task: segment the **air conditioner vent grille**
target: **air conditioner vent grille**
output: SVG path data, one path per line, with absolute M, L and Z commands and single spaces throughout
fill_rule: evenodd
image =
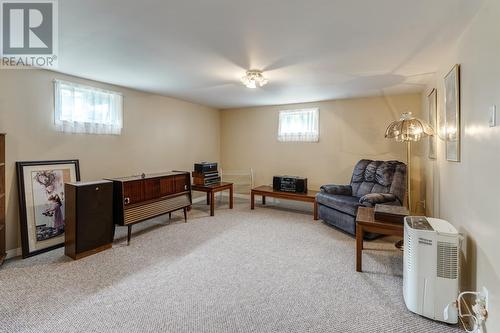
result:
M 408 273 L 412 271 L 413 255 L 413 240 L 411 234 L 407 234 L 405 247 L 406 257 L 406 261 Z
M 437 247 L 437 276 L 441 278 L 452 279 L 457 279 L 458 275 L 458 248 L 456 244 L 449 243 L 445 242 L 438 242 Z

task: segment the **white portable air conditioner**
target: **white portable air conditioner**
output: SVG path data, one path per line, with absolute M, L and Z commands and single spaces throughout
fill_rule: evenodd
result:
M 449 222 L 439 219 L 414 216 L 407 216 L 404 222 L 404 249 L 403 272 L 403 293 L 405 304 L 410 311 L 435 320 L 456 324 L 459 321 L 456 306 L 451 306 L 459 294 L 459 246 L 460 240 L 458 232 Z

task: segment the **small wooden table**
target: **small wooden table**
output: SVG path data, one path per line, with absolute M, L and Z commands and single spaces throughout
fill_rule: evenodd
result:
M 362 272 L 362 260 L 363 240 L 364 232 L 370 232 L 385 235 L 390 235 L 403 237 L 404 231 L 404 227 L 402 223 L 390 222 L 375 220 L 374 213 L 374 208 L 364 207 L 359 207 L 358 210 L 356 220 L 356 272 Z
M 220 191 L 229 190 L 229 208 L 233 210 L 233 183 L 227 182 L 222 182 L 211 185 L 191 185 L 191 190 L 195 191 L 206 192 L 207 201 L 207 205 L 210 205 L 210 216 L 214 216 L 215 204 L 215 196 L 214 198 L 215 193 Z
M 259 195 L 262 196 L 262 204 L 265 205 L 266 203 L 266 197 L 271 197 L 304 202 L 308 202 L 313 203 L 313 212 L 314 220 L 318 220 L 318 206 L 316 200 L 316 194 L 320 192 L 310 190 L 306 193 L 296 193 L 279 191 L 275 191 L 272 186 L 268 186 L 264 185 L 255 188 L 251 190 L 251 209 L 253 210 L 255 207 L 255 195 Z

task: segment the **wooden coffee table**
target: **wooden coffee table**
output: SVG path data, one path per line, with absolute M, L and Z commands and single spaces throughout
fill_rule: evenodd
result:
M 358 210 L 356 220 L 356 272 L 362 272 L 362 260 L 363 240 L 364 232 L 370 232 L 385 235 L 390 235 L 403 237 L 404 231 L 404 227 L 402 223 L 381 221 L 375 220 L 374 213 L 374 208 L 364 207 L 359 207 Z
M 222 182 L 211 185 L 191 185 L 191 190 L 196 191 L 206 192 L 207 198 L 207 205 L 210 205 L 210 216 L 214 216 L 215 204 L 215 193 L 220 191 L 229 190 L 229 208 L 233 210 L 233 183 L 227 182 Z
M 259 195 L 262 196 L 262 204 L 265 205 L 266 203 L 266 197 L 271 197 L 304 202 L 308 202 L 313 203 L 313 212 L 314 220 L 318 220 L 318 206 L 316 200 L 316 194 L 319 192 L 310 190 L 306 193 L 293 193 L 289 192 L 275 191 L 272 186 L 260 186 L 251 190 L 251 209 L 253 210 L 255 207 L 255 195 Z

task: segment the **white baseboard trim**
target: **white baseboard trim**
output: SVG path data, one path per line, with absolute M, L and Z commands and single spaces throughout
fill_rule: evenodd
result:
M 273 204 L 280 204 L 285 207 L 289 207 L 295 209 L 303 210 L 308 211 L 312 211 L 312 205 L 309 203 L 283 199 L 282 201 L 278 198 L 266 197 L 268 203 Z M 232 195 L 235 198 L 243 199 L 247 200 L 251 200 L 251 194 L 242 194 L 236 193 Z M 257 203 L 261 203 L 261 196 L 256 196 L 255 201 Z M 226 192 L 220 192 L 224 198 L 230 195 Z
M 202 197 L 194 198 L 192 200 L 193 205 L 195 203 L 201 202 L 206 200 L 206 197 L 204 196 L 200 196 Z
M 17 248 L 6 251 L 7 257 L 6 255 L 6 259 L 11 259 L 22 255 L 22 250 L 19 246 L 19 248 Z M 235 198 L 250 200 L 250 195 L 246 194 L 234 193 L 233 196 Z M 201 196 L 199 197 L 191 199 L 193 204 L 201 202 L 205 202 L 206 198 L 205 196 Z M 280 200 L 275 198 L 270 198 L 269 196 L 268 201 L 275 203 L 280 203 Z M 225 197 L 229 196 L 229 194 L 224 192 L 217 192 L 221 195 Z M 305 204 L 300 203 L 295 203 L 302 207 Z M 256 198 L 256 202 L 261 202 L 259 201 L 261 200 Z
M 250 195 L 248 194 L 244 194 L 234 193 L 233 196 L 235 198 L 250 200 Z M 202 196 L 192 200 L 193 203 L 196 203 L 201 202 L 206 200 L 206 196 Z M 215 194 L 216 198 L 218 196 L 228 197 L 229 196 L 229 192 L 228 194 L 226 190 L 225 192 L 216 192 Z
M 22 249 L 20 248 L 16 248 L 14 249 L 13 249 L 6 251 L 6 260 L 9 259 L 11 259 L 22 255 Z
M 6 260 L 14 258 L 22 255 L 22 248 L 18 247 L 20 248 L 17 248 L 6 251 Z M 202 197 L 194 198 L 192 201 L 193 205 L 195 203 L 201 202 L 206 200 L 205 196 L 200 196 Z
M 234 199 L 235 198 L 238 198 L 247 200 L 251 200 L 249 199 L 251 198 L 249 194 L 242 194 L 237 193 L 233 194 Z M 226 194 L 227 196 L 229 195 L 227 194 Z

